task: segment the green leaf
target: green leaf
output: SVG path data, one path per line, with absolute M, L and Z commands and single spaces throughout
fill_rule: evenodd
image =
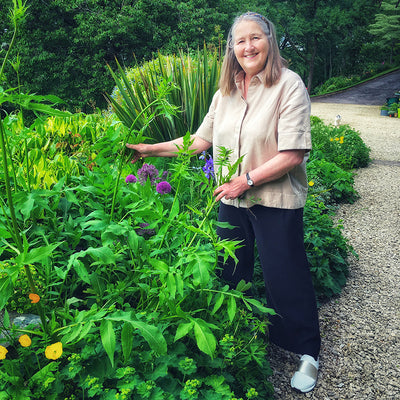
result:
M 80 334 L 82 330 L 83 325 L 81 324 L 76 325 L 74 324 L 76 326 L 71 326 L 67 328 L 67 330 L 63 335 L 62 342 L 65 344 L 69 343 L 76 339 Z
M 127 237 L 129 248 L 134 252 L 136 252 L 138 250 L 139 246 L 139 235 L 134 231 L 132 230 L 128 232 L 128 236 Z
M 237 291 L 244 292 L 248 291 L 251 287 L 252 286 L 251 282 L 247 282 L 247 283 L 243 280 L 241 280 L 238 284 L 236 288 Z
M 175 276 L 173 273 L 169 272 L 167 276 L 167 288 L 170 294 L 169 297 L 170 299 L 174 299 L 176 294 L 177 284 L 176 286 Z
M 179 201 L 176 197 L 173 204 L 173 206 L 170 211 L 169 218 L 171 220 L 173 220 L 179 213 L 180 209 L 179 205 Z
M 152 266 L 158 271 L 166 273 L 168 273 L 169 269 L 169 266 L 164 261 L 156 259 L 150 259 L 149 261 Z
M 1 292 L 0 301 L 0 311 L 5 306 L 8 300 L 11 296 L 13 292 L 12 284 L 11 281 L 10 277 L 6 276 L 6 277 L 0 279 L 0 294 Z
M 18 264 L 20 265 L 33 264 L 37 262 L 40 262 L 44 260 L 52 254 L 53 252 L 61 243 L 56 243 L 48 246 L 44 246 L 32 249 L 32 250 L 26 253 L 22 253 L 15 259 Z
M 8 329 L 11 325 L 10 323 L 10 319 L 8 311 L 5 308 L 3 318 L 3 324 L 5 329 Z
M 225 295 L 223 293 L 219 293 L 216 301 L 215 302 L 213 309 L 211 313 L 211 315 L 213 315 L 219 310 L 222 305 L 225 298 Z
M 144 338 L 150 346 L 152 350 L 156 351 L 158 354 L 163 355 L 167 353 L 167 344 L 165 339 L 160 330 L 156 327 L 148 324 L 141 321 L 131 321 L 132 326 L 138 329 L 141 333 Z
M 236 313 L 237 307 L 236 303 L 236 299 L 234 296 L 230 296 L 228 300 L 228 309 L 227 309 L 230 322 L 231 322 L 234 320 Z
M 109 357 L 112 367 L 114 367 L 114 355 L 116 344 L 116 340 L 115 333 L 113 327 L 112 321 L 108 320 L 109 319 L 105 319 L 101 321 L 100 330 L 101 340 L 104 348 Z
M 276 315 L 276 313 L 274 309 L 263 306 L 258 300 L 250 298 L 246 298 L 245 301 L 253 305 L 257 308 L 262 312 L 271 315 Z
M 194 329 L 197 345 L 200 350 L 212 358 L 216 348 L 216 339 L 209 328 L 203 320 L 199 319 L 194 319 Z
M 30 381 L 33 385 L 33 383 L 37 383 L 45 389 L 56 379 L 54 373 L 57 369 L 59 364 L 58 362 L 51 362 L 45 366 L 32 376 L 31 375 Z
M 87 321 L 89 322 L 85 322 L 82 329 L 81 329 L 79 337 L 75 340 L 75 343 L 77 343 L 84 338 L 86 338 L 89 332 L 92 328 L 94 326 L 94 322 L 92 321 Z
M 91 255 L 93 257 L 98 259 L 101 263 L 101 265 L 114 264 L 116 259 L 115 255 L 112 250 L 108 247 L 103 247 L 95 248 L 91 247 L 86 250 L 86 253 Z
M 85 283 L 90 284 L 90 276 L 86 268 L 82 262 L 80 260 L 76 259 L 73 262 L 73 266 L 75 270 L 78 275 Z
M 166 341 L 159 328 L 141 321 L 136 320 L 132 317 L 130 312 L 117 311 L 105 319 L 112 321 L 123 321 L 131 323 L 133 327 L 139 330 L 141 334 L 148 343 L 153 350 L 162 355 L 167 353 L 167 345 Z
M 182 323 L 178 326 L 174 340 L 175 341 L 176 341 L 189 334 L 189 332 L 193 329 L 194 325 L 194 321 L 187 323 Z
M 130 356 L 132 350 L 133 344 L 133 327 L 131 323 L 127 322 L 125 322 L 122 327 L 121 334 L 121 341 L 123 354 L 125 363 L 127 362 Z

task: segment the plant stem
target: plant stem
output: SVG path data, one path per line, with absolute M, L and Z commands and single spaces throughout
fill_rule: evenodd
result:
M 9 179 L 8 170 L 8 164 L 6 151 L 5 138 L 5 131 L 3 122 L 0 118 L 0 145 L 2 153 L 4 175 L 6 191 L 12 226 L 12 234 L 16 242 L 17 248 L 20 253 L 23 253 L 24 251 L 20 228 L 19 228 L 15 213 L 15 209 L 12 197 L 12 193 Z M 28 280 L 31 292 L 35 293 L 37 292 L 29 265 L 24 265 L 24 267 Z M 44 331 L 48 334 L 48 329 L 45 316 L 44 311 L 40 303 L 37 303 L 37 307 Z
M 16 39 L 17 31 L 17 27 L 15 27 L 10 45 L 9 46 L 6 54 L 3 61 L 2 66 L 0 70 L 0 78 L 1 80 L 1 76 L 2 77 L 6 62 L 7 62 L 9 55 Z
M 114 187 L 110 216 L 110 221 L 112 221 L 114 213 L 115 207 L 116 197 L 122 172 L 122 165 L 123 165 L 125 161 L 125 157 L 123 156 L 123 152 L 122 152 L 118 168 L 118 176 Z M 145 107 L 136 117 L 129 130 L 128 134 L 125 139 L 123 143 L 123 147 L 125 147 L 130 137 L 139 118 L 151 107 L 159 101 L 159 99 L 157 98 Z M 141 129 L 143 130 L 145 127 Z
M 19 227 L 16 218 L 14 205 L 12 197 L 11 188 L 9 178 L 8 169 L 8 165 L 6 149 L 5 138 L 5 131 L 3 122 L 0 118 L 0 145 L 2 153 L 3 165 L 4 176 L 5 182 L 6 192 L 10 213 L 12 226 L 18 250 L 22 253 L 23 251 L 23 246 Z
M 216 201 L 217 200 L 213 199 L 211 204 L 207 207 L 207 210 L 205 215 L 198 228 L 201 229 L 208 217 L 216 202 Z M 197 236 L 198 233 L 196 232 L 190 242 L 187 247 L 192 247 L 190 246 L 194 243 L 193 242 Z

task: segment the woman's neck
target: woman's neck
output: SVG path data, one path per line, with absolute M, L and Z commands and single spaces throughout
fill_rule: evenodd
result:
M 247 98 L 248 88 L 249 88 L 251 80 L 253 76 L 251 75 L 245 74 L 244 78 L 243 95 L 246 100 Z

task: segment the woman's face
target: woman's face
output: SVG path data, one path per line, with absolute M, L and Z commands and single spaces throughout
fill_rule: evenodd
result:
M 251 77 L 257 74 L 264 69 L 268 55 L 269 45 L 267 37 L 257 22 L 244 20 L 244 21 L 239 22 L 233 33 L 234 47 L 234 53 L 240 65 L 248 77 Z

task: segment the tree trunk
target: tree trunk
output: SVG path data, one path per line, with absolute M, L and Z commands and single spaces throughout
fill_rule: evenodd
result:
M 307 90 L 309 94 L 311 93 L 313 77 L 314 72 L 315 60 L 317 48 L 317 39 L 316 35 L 314 35 L 312 40 L 312 44 L 311 55 L 309 63 L 309 72 L 307 84 Z

